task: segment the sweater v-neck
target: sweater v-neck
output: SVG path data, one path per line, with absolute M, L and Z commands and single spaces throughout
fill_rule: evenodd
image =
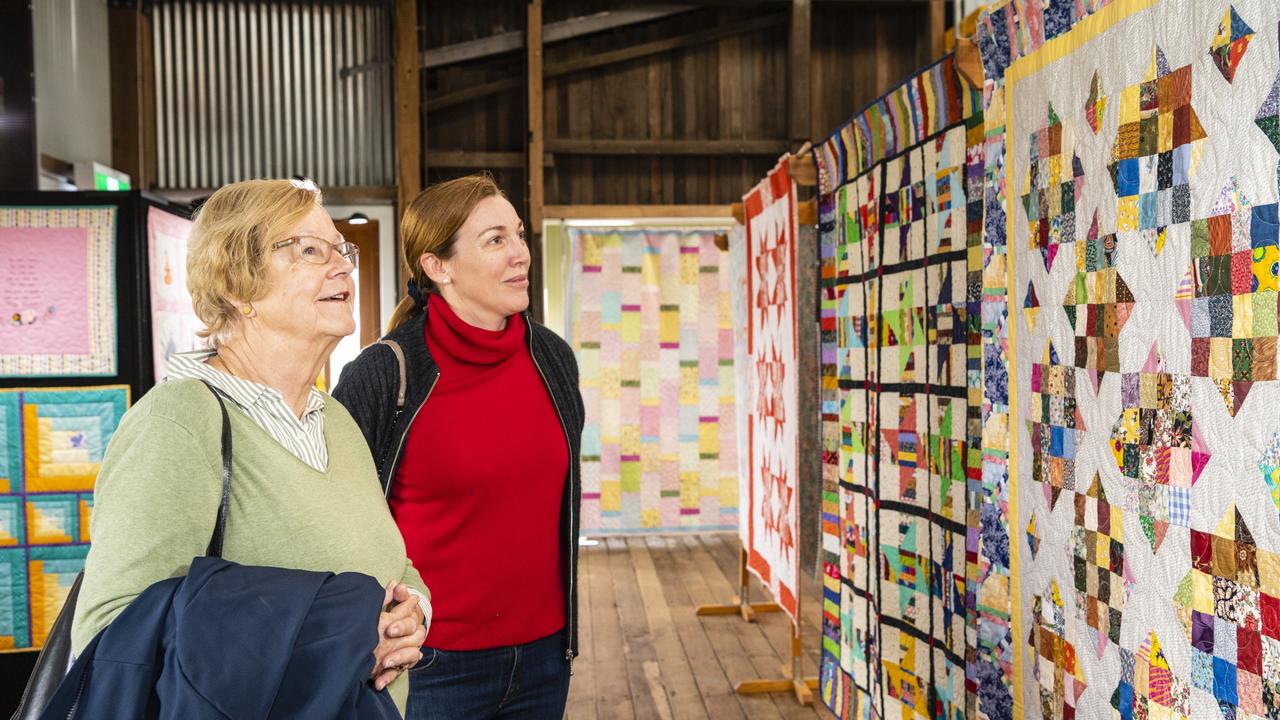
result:
M 252 434 L 258 437 L 249 438 L 256 443 L 260 443 L 288 457 L 290 461 L 302 469 L 327 480 L 331 478 L 335 459 L 330 457 L 323 470 L 313 467 L 288 449 L 276 438 L 258 423 L 241 407 L 236 403 L 227 403 L 229 415 L 233 414 L 240 420 L 232 419 L 232 435 L 233 441 L 232 454 L 233 462 L 236 454 L 234 440 L 237 435 Z M 332 446 L 332 441 L 327 407 L 320 410 L 326 421 L 322 430 L 326 446 Z M 243 426 L 237 433 L 237 425 Z

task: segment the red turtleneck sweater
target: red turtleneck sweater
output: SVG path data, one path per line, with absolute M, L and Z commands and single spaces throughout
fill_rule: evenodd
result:
M 526 343 L 526 328 L 521 314 L 512 315 L 501 332 L 475 328 L 458 317 L 441 297 L 431 294 L 425 336 L 432 357 L 440 367 L 440 378 L 410 428 L 403 457 L 389 497 L 391 511 L 404 537 L 408 554 L 430 588 L 433 616 L 426 645 L 443 650 L 476 650 L 531 642 L 563 629 L 564 619 L 559 528 L 563 491 L 569 464 L 565 433 Z

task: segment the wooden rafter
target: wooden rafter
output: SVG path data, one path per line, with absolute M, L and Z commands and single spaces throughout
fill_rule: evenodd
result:
M 695 9 L 695 6 L 680 4 L 665 4 L 639 9 L 606 11 L 543 25 L 543 44 L 549 44 L 604 31 L 660 19 Z M 422 53 L 421 64 L 423 68 L 434 68 L 520 50 L 526 41 L 522 31 L 513 31 L 465 42 L 429 49 Z
M 777 156 L 787 151 L 789 142 L 783 139 L 745 140 L 717 139 L 586 139 L 555 138 L 546 140 L 546 151 L 553 154 L 588 155 L 678 155 L 693 156 L 738 155 Z
M 544 79 L 588 70 L 716 41 L 781 25 L 788 18 L 786 13 L 775 13 L 712 29 L 705 29 L 674 37 L 653 41 L 564 61 L 544 65 Z M 428 98 L 425 103 L 427 112 L 432 112 L 521 87 L 524 83 L 524 78 L 505 78 Z
M 426 154 L 428 166 L 435 168 L 525 168 L 528 157 L 527 152 L 513 151 L 440 150 L 428 150 Z M 544 153 L 543 163 L 545 167 L 554 167 L 554 156 Z

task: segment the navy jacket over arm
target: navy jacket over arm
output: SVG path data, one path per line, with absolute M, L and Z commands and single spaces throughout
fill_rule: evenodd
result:
M 338 574 L 240 565 L 216 558 L 195 558 L 186 577 L 156 582 L 140 595 L 86 647 L 48 705 L 42 718 L 240 718 L 400 718 L 399 713 L 387 692 L 376 692 L 368 681 L 378 638 L 376 625 L 385 592 L 373 578 L 355 573 Z

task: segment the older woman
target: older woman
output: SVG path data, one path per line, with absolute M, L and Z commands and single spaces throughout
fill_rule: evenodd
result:
M 73 624 L 72 649 L 77 654 L 142 592 L 158 580 L 185 575 L 193 557 L 205 554 L 221 499 L 221 409 L 206 382 L 227 398 L 233 450 L 233 470 L 222 557 L 239 564 L 366 574 L 386 587 L 389 604 L 381 616 L 350 618 L 380 633 L 369 673 L 377 691 L 388 687 L 402 710 L 408 685 L 402 671 L 419 660 L 430 611 L 426 586 L 406 555 L 404 543 L 381 495 L 373 463 L 358 427 L 344 408 L 313 386 L 337 341 L 354 331 L 352 273 L 357 259 L 357 247 L 344 241 L 321 204 L 321 194 L 311 182 L 275 180 L 236 183 L 217 190 L 200 210 L 195 221 L 188 261 L 189 288 L 196 314 L 205 322 L 209 350 L 174 356 L 167 381 L 151 390 L 126 414 L 107 451 L 96 486 L 91 546 Z
M 408 718 L 560 718 L 564 714 L 573 657 L 577 654 L 576 587 L 580 440 L 584 417 L 574 356 L 566 342 L 527 316 L 530 255 L 523 225 L 511 204 L 488 176 L 471 176 L 435 185 L 418 195 L 406 209 L 401 229 L 405 264 L 411 270 L 410 297 L 396 311 L 388 337 L 367 349 L 345 369 L 334 395 L 352 411 L 379 463 L 381 480 L 411 556 L 438 592 L 425 652 L 427 659 L 411 672 Z

